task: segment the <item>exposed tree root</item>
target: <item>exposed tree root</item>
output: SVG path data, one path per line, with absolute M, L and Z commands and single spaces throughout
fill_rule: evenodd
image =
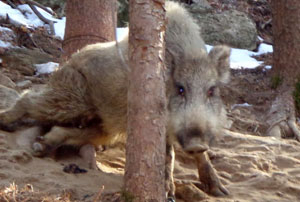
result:
M 291 87 L 281 87 L 278 94 L 277 98 L 273 101 L 272 105 L 268 113 L 266 120 L 269 126 L 267 133 L 269 136 L 282 137 L 295 137 L 299 142 L 300 140 L 300 132 L 299 128 L 296 123 L 295 106 L 293 98 L 292 93 L 293 92 Z

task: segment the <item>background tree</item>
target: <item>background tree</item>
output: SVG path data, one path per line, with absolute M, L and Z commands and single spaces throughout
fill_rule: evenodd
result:
M 269 121 L 271 126 L 269 131 L 270 135 L 279 136 L 287 136 L 294 135 L 300 142 L 300 133 L 296 124 L 295 107 L 295 102 L 299 109 L 300 105 L 300 32 L 300 7 L 299 0 L 292 0 L 288 1 L 282 0 L 271 0 L 273 16 L 274 55 L 273 73 L 272 82 L 280 84 L 278 88 L 278 94 L 277 98 L 273 103 L 269 115 Z
M 131 71 L 129 78 L 128 107 L 128 136 L 126 148 L 125 183 L 126 193 L 133 194 L 135 202 L 155 201 L 160 202 L 165 200 L 165 138 L 166 108 L 165 87 L 163 74 L 165 69 L 164 60 L 164 43 L 165 21 L 165 17 L 164 0 L 150 1 L 142 1 L 132 0 L 129 4 L 130 33 L 129 38 L 129 56 Z
M 106 42 L 115 40 L 115 31 L 117 16 L 116 17 L 117 11 L 116 6 L 117 0 L 76 0 L 67 0 L 66 10 L 66 14 L 67 18 L 66 23 L 65 34 L 63 44 L 64 53 L 63 58 L 66 59 L 73 53 L 85 46 L 85 45 L 100 42 Z

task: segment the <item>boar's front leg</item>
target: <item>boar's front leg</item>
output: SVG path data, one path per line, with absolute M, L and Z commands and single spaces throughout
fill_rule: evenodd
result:
M 194 154 L 194 156 L 196 160 L 198 168 L 199 178 L 203 186 L 204 187 L 201 187 L 205 192 L 215 196 L 221 196 L 228 195 L 229 193 L 227 189 L 222 185 L 217 175 L 215 170 L 212 166 L 205 152 L 200 153 Z
M 166 170 L 165 174 L 166 182 L 166 194 L 169 202 L 175 201 L 175 187 L 173 175 L 174 165 L 175 157 L 174 148 L 172 144 L 167 143 L 166 148 Z

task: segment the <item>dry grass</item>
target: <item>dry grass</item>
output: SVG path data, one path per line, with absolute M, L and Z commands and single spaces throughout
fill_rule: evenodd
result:
M 71 194 L 66 192 L 65 192 L 58 196 L 48 195 L 44 193 L 40 193 L 40 192 L 34 190 L 33 186 L 29 184 L 26 185 L 22 188 L 20 190 L 17 184 L 13 183 L 10 186 L 3 188 L 0 189 L 0 201 L 3 202 L 51 202 L 55 201 L 62 202 L 70 202 L 75 200 L 71 200 Z
M 34 190 L 33 186 L 30 184 L 25 185 L 21 190 L 15 183 L 11 183 L 8 187 L 0 188 L 0 202 L 79 202 L 78 200 L 72 199 L 71 194 L 70 192 L 62 192 L 62 194 L 58 195 L 51 195 L 46 193 L 42 193 L 38 191 Z M 121 198 L 120 193 L 111 193 L 103 194 L 104 188 L 105 187 L 101 187 L 96 195 L 94 199 L 91 199 L 92 202 L 118 202 L 123 201 L 119 198 Z

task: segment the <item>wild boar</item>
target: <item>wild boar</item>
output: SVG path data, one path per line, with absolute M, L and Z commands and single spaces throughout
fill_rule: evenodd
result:
M 25 116 L 36 120 L 40 123 L 53 124 L 52 129 L 38 142 L 33 145 L 33 149 L 40 156 L 50 149 L 63 145 L 69 145 L 82 146 L 87 144 L 96 145 L 108 145 L 126 137 L 127 119 L 127 96 L 129 68 L 119 57 L 118 50 L 115 42 L 89 45 L 72 56 L 70 60 L 54 73 L 46 86 L 39 91 L 29 91 L 21 96 L 14 106 L 0 113 L 0 121 L 2 125 L 9 124 Z M 228 193 L 219 180 L 213 168 L 204 153 L 207 149 L 211 139 L 222 132 L 223 125 L 226 121 L 226 114 L 219 93 L 219 86 L 229 81 L 229 63 L 230 49 L 222 46 L 217 46 L 207 53 L 202 39 L 200 35 L 200 29 L 186 10 L 177 3 L 167 1 L 166 6 L 167 15 L 166 48 L 167 79 L 166 84 L 169 115 L 167 129 L 167 150 L 166 183 L 168 195 L 174 198 L 175 190 L 173 179 L 174 154 L 173 145 L 174 141 L 178 141 L 184 151 L 194 156 L 198 163 L 199 177 L 206 187 L 206 191 L 214 195 L 223 195 Z M 117 44 L 119 48 L 124 54 L 125 61 L 128 65 L 128 37 Z

